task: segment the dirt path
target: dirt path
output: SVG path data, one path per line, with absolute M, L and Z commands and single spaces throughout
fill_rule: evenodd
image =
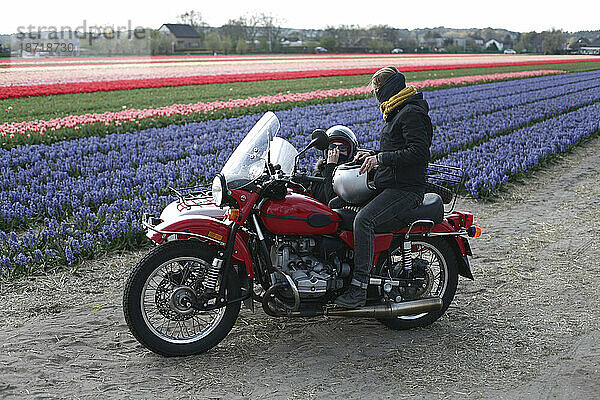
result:
M 243 308 L 240 319 L 227 339 L 206 355 L 179 359 L 164 359 L 145 350 L 129 335 L 121 310 L 122 287 L 129 269 L 142 253 L 129 253 L 87 263 L 79 277 L 66 272 L 0 286 L 0 398 L 225 398 L 229 399 L 316 398 L 540 398 L 600 398 L 600 302 L 597 291 L 600 286 L 600 234 L 594 223 L 600 213 L 598 176 L 600 161 L 600 139 L 596 139 L 520 184 L 511 184 L 496 202 L 461 200 L 457 208 L 473 211 L 485 236 L 471 241 L 474 254 L 472 266 L 476 281 L 461 281 L 455 302 L 444 317 L 429 328 L 403 332 L 390 331 L 372 319 L 350 320 L 323 317 L 303 320 L 269 319 L 259 310 L 255 315 Z

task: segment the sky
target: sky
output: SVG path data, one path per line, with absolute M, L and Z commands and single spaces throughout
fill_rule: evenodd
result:
M 571 32 L 582 30 L 600 30 L 600 0 L 582 0 L 575 2 L 548 0 L 543 1 L 511 0 L 487 1 L 464 0 L 394 1 L 366 1 L 361 4 L 356 1 L 294 0 L 286 1 L 244 0 L 209 1 L 203 0 L 147 0 L 143 2 L 116 0 L 105 0 L 98 2 L 86 2 L 70 0 L 55 2 L 35 0 L 27 3 L 9 0 L 2 5 L 0 15 L 0 34 L 16 33 L 19 27 L 25 33 L 30 25 L 36 30 L 42 26 L 68 26 L 74 29 L 83 25 L 122 26 L 158 28 L 164 23 L 175 23 L 179 14 L 191 10 L 200 12 L 204 21 L 211 26 L 221 26 L 230 19 L 263 13 L 272 15 L 281 27 L 322 29 L 328 26 L 351 25 L 367 26 L 385 24 L 398 28 L 410 29 L 443 26 L 453 28 L 501 28 L 521 32 L 548 30 L 552 28 L 561 29 Z

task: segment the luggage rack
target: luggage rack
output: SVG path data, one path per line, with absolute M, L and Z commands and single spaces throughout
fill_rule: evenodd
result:
M 202 206 L 206 205 L 213 204 L 212 197 L 212 192 L 205 187 L 196 185 L 187 187 L 179 188 L 167 187 L 171 192 L 183 205 L 189 209 L 194 206 Z
M 458 194 L 463 187 L 466 179 L 464 172 L 461 168 L 439 164 L 430 163 L 427 167 L 427 178 L 429 185 L 428 190 L 434 189 L 432 190 L 441 196 L 445 205 L 450 204 L 449 209 L 445 206 L 445 212 L 449 213 L 453 211 L 455 206 Z

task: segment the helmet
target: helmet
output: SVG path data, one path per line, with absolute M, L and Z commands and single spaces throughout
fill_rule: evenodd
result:
M 326 131 L 330 143 L 333 141 L 338 140 L 342 141 L 348 144 L 349 148 L 348 155 L 345 161 L 349 161 L 353 159 L 357 151 L 358 146 L 358 142 L 356 136 L 353 131 L 349 128 L 345 126 L 341 125 L 334 125 Z
M 368 201 L 376 191 L 370 186 L 367 173 L 359 174 L 360 169 L 360 165 L 343 164 L 336 167 L 333 175 L 332 184 L 334 192 L 342 199 L 348 203 L 357 205 L 361 205 Z

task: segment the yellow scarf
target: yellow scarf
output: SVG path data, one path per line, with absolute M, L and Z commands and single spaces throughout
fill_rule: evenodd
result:
M 414 86 L 408 86 L 401 90 L 400 92 L 393 96 L 388 100 L 380 104 L 380 109 L 383 115 L 384 120 L 387 119 L 388 115 L 410 97 L 418 93 Z

